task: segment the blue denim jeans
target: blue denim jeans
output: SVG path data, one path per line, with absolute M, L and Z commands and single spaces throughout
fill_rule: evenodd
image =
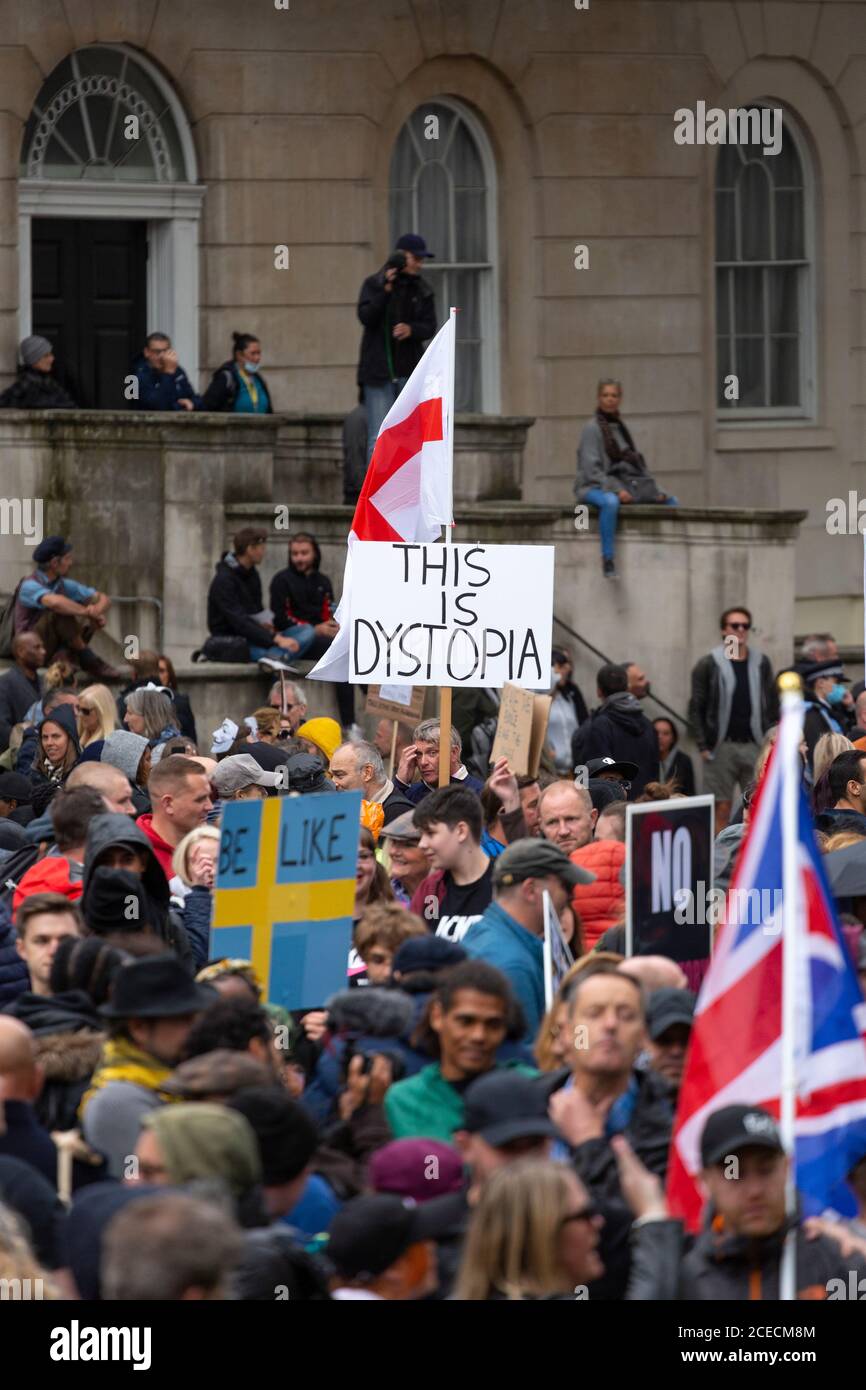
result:
M 286 629 L 279 635 L 294 639 L 299 645 L 298 651 L 294 653 L 275 645 L 267 648 L 250 645 L 249 649 L 252 661 L 258 661 L 264 658 L 280 661 L 291 661 L 292 657 L 303 657 L 315 640 L 316 636 L 314 627 L 309 624 L 299 624 Z
M 598 510 L 602 554 L 603 558 L 613 560 L 614 556 L 614 542 L 617 525 L 618 513 L 621 504 L 617 493 L 606 491 L 600 488 L 591 488 L 584 495 L 584 500 Z M 674 497 L 669 497 L 663 505 L 678 506 L 678 500 Z
M 365 406 L 367 417 L 367 466 L 369 466 L 378 433 L 385 418 L 406 382 L 407 378 L 399 378 L 393 382 L 388 382 L 372 385 L 365 385 L 363 389 Z

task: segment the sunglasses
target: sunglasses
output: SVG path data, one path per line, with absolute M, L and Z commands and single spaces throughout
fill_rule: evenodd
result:
M 80 714 L 89 714 L 95 712 L 95 707 L 89 706 L 85 706 L 79 703 L 78 709 Z
M 751 630 L 751 623 L 742 623 L 730 622 L 726 625 L 733 630 L 747 631 Z

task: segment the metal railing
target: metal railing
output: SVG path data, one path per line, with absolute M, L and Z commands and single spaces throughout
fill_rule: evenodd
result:
M 566 623 L 554 614 L 554 623 L 565 631 L 572 638 L 597 657 L 602 663 L 618 665 L 622 664 L 604 653 Z M 651 700 L 669 715 L 678 720 L 685 730 L 688 730 L 688 720 L 686 716 L 675 710 L 657 695 L 652 689 L 647 697 Z

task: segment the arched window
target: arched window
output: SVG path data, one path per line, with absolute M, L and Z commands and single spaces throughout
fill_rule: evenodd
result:
M 183 127 L 176 118 L 176 105 L 149 67 L 123 49 L 96 45 L 72 53 L 54 69 L 38 94 L 24 133 L 21 175 L 28 179 L 89 179 L 162 183 L 195 180 L 194 168 L 190 168 L 191 145 L 183 137 Z
M 131 361 L 140 351 L 147 331 L 167 332 L 193 382 L 198 375 L 198 226 L 205 189 L 198 182 L 194 145 L 181 103 L 159 68 L 145 55 L 122 45 L 94 44 L 71 53 L 54 68 L 39 91 L 26 124 L 21 150 L 18 195 L 19 229 L 19 338 L 38 333 L 55 346 L 56 372 L 77 404 L 87 407 L 128 409 L 125 384 Z
M 495 412 L 499 409 L 495 266 L 495 195 L 493 159 L 485 135 L 475 118 L 463 108 L 441 98 L 417 108 L 401 130 L 393 152 L 390 175 L 390 221 L 392 245 L 403 232 L 420 232 L 435 255 L 422 272 L 435 288 L 438 323 L 442 323 L 451 305 L 458 307 L 455 388 L 457 410 Z
M 720 148 L 715 175 L 717 404 L 726 417 L 736 414 L 786 417 L 811 415 L 814 409 L 811 200 L 806 149 L 784 112 L 780 153 L 764 154 L 761 145 L 725 145 Z

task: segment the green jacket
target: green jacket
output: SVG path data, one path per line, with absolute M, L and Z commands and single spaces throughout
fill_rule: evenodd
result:
M 393 1084 L 387 1091 L 384 1102 L 386 1118 L 395 1139 L 415 1137 L 435 1138 L 451 1144 L 455 1130 L 462 1128 L 464 1120 L 464 1105 L 462 1095 L 443 1077 L 438 1063 L 432 1063 L 413 1076 Z M 501 1065 L 533 1077 L 536 1073 L 535 1069 L 520 1062 L 509 1062 Z

